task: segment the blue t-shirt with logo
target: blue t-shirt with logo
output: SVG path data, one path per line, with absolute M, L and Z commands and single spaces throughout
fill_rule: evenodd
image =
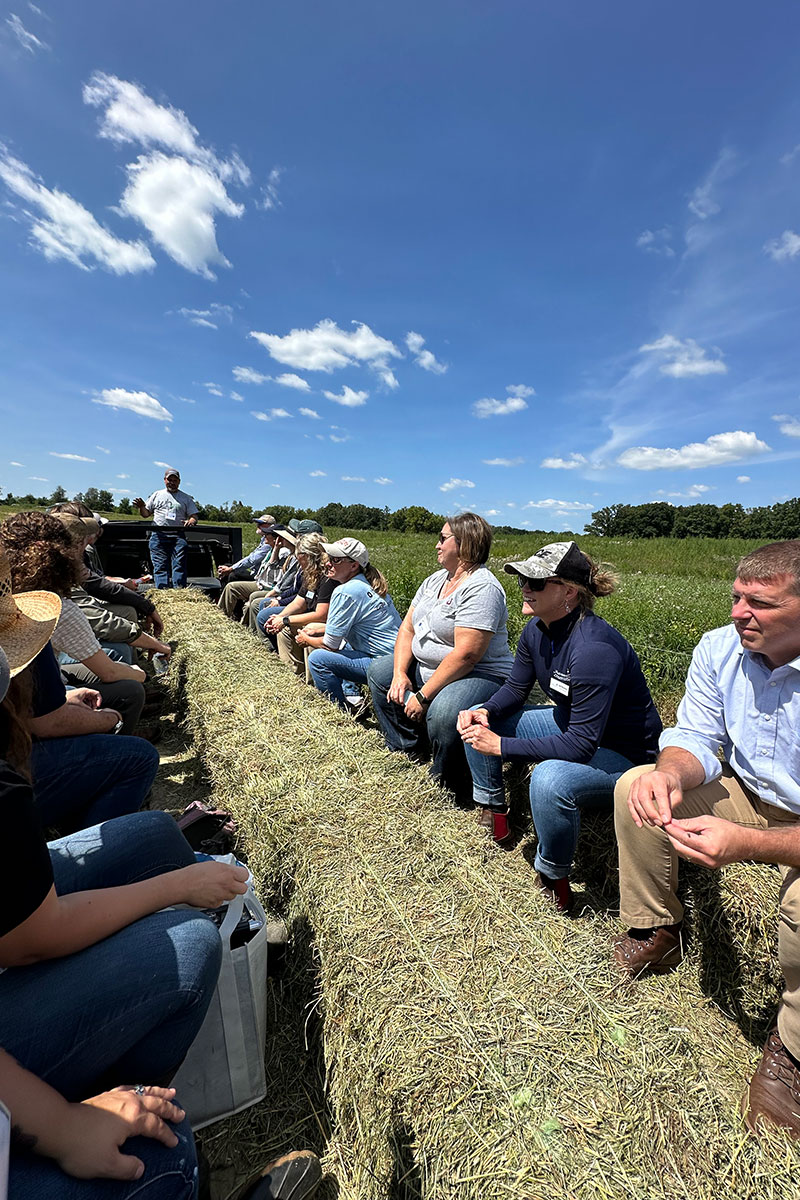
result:
M 401 619 L 389 595 L 383 598 L 371 587 L 362 574 L 337 587 L 330 601 L 323 644 L 326 648 L 340 650 L 346 642 L 355 652 L 373 658 L 392 653 Z

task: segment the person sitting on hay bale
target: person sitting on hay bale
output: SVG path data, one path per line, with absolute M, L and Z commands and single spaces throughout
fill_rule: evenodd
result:
M 372 660 L 367 671 L 375 714 L 389 748 L 419 760 L 432 755 L 431 774 L 462 800 L 471 796 L 471 778 L 456 723 L 459 711 L 490 699 L 506 679 L 513 663 L 507 636 L 508 612 L 504 588 L 486 566 L 492 542 L 492 529 L 481 516 L 466 512 L 444 522 L 436 549 L 440 569 L 422 582 L 401 625 L 393 655 Z
M 324 632 L 301 631 L 296 637 L 297 644 L 312 648 L 307 664 L 315 687 L 343 709 L 347 706 L 342 683 L 348 682 L 360 685 L 367 682 L 367 669 L 373 658 L 392 653 L 401 619 L 388 593 L 388 585 L 382 574 L 370 563 L 368 551 L 363 543 L 351 536 L 336 542 L 322 544 L 329 560 L 328 575 L 340 585 L 332 595 Z
M 295 640 L 297 633 L 312 622 L 325 624 L 331 598 L 339 583 L 327 575 L 328 560 L 323 547 L 323 539 L 319 533 L 300 535 L 296 551 L 301 570 L 301 587 L 297 595 L 280 613 L 263 619 L 263 633 L 276 639 L 278 655 L 298 676 L 304 677 L 306 672 L 304 647 Z M 258 614 L 260 625 L 262 614 Z
M 51 515 L 60 516 L 64 515 L 97 520 L 99 531 L 88 539 L 83 554 L 83 563 L 86 569 L 82 585 L 87 594 L 114 613 L 139 624 L 144 632 L 149 633 L 160 639 L 163 632 L 163 620 L 151 600 L 138 590 L 138 580 L 106 577 L 96 547 L 96 542 L 102 535 L 104 521 L 81 501 L 64 501 L 51 506 L 47 511 Z M 142 582 L 152 578 L 144 575 Z
M 172 908 L 212 909 L 246 890 L 247 869 L 218 862 L 199 863 L 175 822 L 164 812 L 145 812 L 118 819 L 48 845 L 42 836 L 28 780 L 6 762 L 6 711 L 0 721 L 0 788 L 9 854 L 0 887 L 0 1099 L 11 1114 L 13 1125 L 8 1200 L 94 1200 L 145 1196 L 198 1200 L 199 1168 L 192 1133 L 171 1081 L 203 1023 L 220 971 L 221 945 L 217 928 L 204 914 Z M 0 702 L 4 702 L 10 679 L 22 672 L 46 646 L 60 612 L 60 597 L 43 591 L 18 595 L 0 588 Z M 285 1156 L 262 1170 L 239 1194 L 239 1200 L 307 1200 L 323 1176 L 316 1155 L 303 1150 Z
M 260 537 L 258 544 L 252 552 L 231 565 L 222 564 L 218 568 L 218 575 L 224 589 L 228 584 L 237 581 L 253 581 L 265 559 L 271 556 L 274 549 L 274 539 L 268 537 L 277 523 L 271 514 L 265 513 L 253 519 Z
M 797 539 L 763 546 L 740 559 L 733 588 L 732 623 L 704 635 L 694 652 L 675 726 L 662 734 L 656 766 L 639 768 L 621 777 L 616 789 L 616 826 L 620 857 L 621 916 L 630 929 L 615 942 L 615 962 L 627 977 L 667 970 L 681 961 L 683 909 L 676 895 L 678 855 L 713 869 L 739 860 L 779 864 L 782 876 L 778 951 L 785 984 L 776 1022 L 750 1086 L 746 1124 L 753 1131 L 761 1118 L 787 1129 L 794 1139 L 800 1138 L 800 749 L 800 543 Z
M 634 650 L 621 634 L 592 611 L 596 599 L 615 590 L 614 574 L 594 563 L 573 541 L 547 545 L 525 561 L 506 564 L 505 572 L 517 575 L 523 598 L 523 613 L 536 617 L 523 629 L 510 679 L 484 706 L 461 712 L 458 721 L 474 783 L 473 794 L 480 820 L 500 842 L 510 838 L 503 787 L 502 767 L 504 760 L 535 764 L 530 783 L 531 810 L 538 840 L 535 883 L 565 912 L 573 903 L 569 879 L 579 833 L 581 810 L 611 809 L 616 780 L 631 766 L 655 761 L 661 723 Z M 525 702 L 535 682 L 554 704 L 526 707 Z

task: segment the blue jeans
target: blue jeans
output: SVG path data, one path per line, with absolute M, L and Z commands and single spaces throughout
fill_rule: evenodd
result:
M 109 937 L 67 957 L 11 968 L 0 974 L 0 1046 L 73 1103 L 123 1083 L 169 1083 L 201 1026 L 215 987 L 221 960 L 221 945 L 216 927 L 205 917 L 191 910 L 158 912 L 137 921 Z M 158 811 L 126 816 L 49 844 L 56 890 L 61 895 L 136 882 L 195 863 L 194 854 L 172 818 Z M 54 1163 L 21 1154 L 12 1154 L 11 1197 L 15 1200 L 130 1200 L 191 1200 L 196 1194 L 196 1161 L 190 1132 L 186 1124 L 176 1129 L 181 1141 L 172 1151 L 149 1138 L 131 1139 L 124 1148 L 145 1160 L 145 1176 L 135 1183 L 70 1180 Z
M 186 534 L 182 529 L 174 528 L 167 532 L 162 528 L 153 528 L 149 538 L 149 546 L 153 569 L 155 587 L 159 589 L 183 587 L 187 587 L 186 561 L 187 545 Z
M 354 689 L 347 686 L 347 682 L 357 685 L 367 683 L 367 670 L 373 659 L 346 646 L 342 651 L 332 651 L 324 649 L 315 649 L 311 651 L 308 662 L 309 670 L 316 688 L 341 707 L 345 707 L 345 695 L 355 695 Z
M 569 878 L 580 829 L 580 811 L 612 810 L 615 783 L 633 764 L 620 753 L 600 747 L 587 764 L 558 760 L 545 760 L 534 766 L 530 786 L 530 800 L 533 822 L 538 838 L 535 869 L 552 879 Z M 498 756 L 484 755 L 465 744 L 467 760 L 473 777 L 473 798 L 478 805 L 496 808 L 505 808 L 502 774 L 503 760 Z M 562 729 L 555 707 L 540 706 L 526 708 L 504 719 L 491 722 L 491 729 L 501 736 L 530 738 L 551 737 Z
M 462 741 L 456 727 L 457 716 L 461 710 L 481 705 L 499 690 L 500 682 L 475 672 L 444 687 L 429 705 L 424 722 L 414 722 L 407 717 L 403 707 L 388 700 L 388 694 L 394 670 L 392 654 L 371 660 L 368 670 L 368 678 L 375 714 L 389 750 L 404 752 L 416 760 L 431 756 L 430 773 L 462 801 L 469 800 L 471 781 Z M 419 664 L 414 659 L 409 673 L 413 690 L 419 690 L 423 685 Z
M 272 617 L 280 614 L 283 610 L 283 606 L 276 604 L 274 600 L 268 600 L 266 599 L 261 601 L 256 619 L 256 624 L 259 635 L 270 644 L 273 650 L 277 653 L 277 635 L 267 633 L 265 627 L 267 623 Z
M 42 824 L 70 832 L 139 810 L 150 790 L 159 765 L 159 751 L 141 737 L 104 734 L 88 734 L 81 736 L 45 739 L 33 743 L 31 759 L 34 799 Z

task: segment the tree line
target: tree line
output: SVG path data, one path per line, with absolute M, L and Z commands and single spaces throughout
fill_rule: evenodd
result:
M 706 503 L 675 507 L 666 502 L 654 502 L 637 505 L 613 504 L 593 513 L 585 531 L 602 537 L 656 538 L 735 538 L 770 541 L 800 538 L 800 497 L 770 505 L 747 508 L 738 503 L 728 503 L 718 506 Z
M 625 538 L 736 538 L 769 541 L 800 538 L 800 497 L 770 505 L 747 508 L 738 503 L 674 506 L 664 500 L 636 505 L 613 504 L 594 512 L 584 532 L 602 537 Z M 360 504 L 331 502 L 319 508 L 301 508 L 280 504 L 269 506 L 269 510 L 279 523 L 285 523 L 292 517 L 316 519 L 324 527 L 437 534 L 447 517 L 417 504 L 393 510 Z M 247 524 L 263 512 L 237 499 L 220 505 L 198 503 L 200 519 L 211 524 Z M 116 502 L 110 490 L 91 487 L 74 496 L 94 511 L 110 515 L 130 516 L 136 511 L 127 495 Z M 50 496 L 6 494 L 5 503 L 33 507 L 43 507 L 69 499 L 66 490 L 59 484 Z M 530 533 L 535 532 L 508 525 L 494 525 L 499 533 Z

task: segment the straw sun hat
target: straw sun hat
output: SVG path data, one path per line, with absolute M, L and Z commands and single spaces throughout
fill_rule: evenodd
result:
M 13 594 L 9 564 L 4 550 L 0 544 L 0 645 L 6 656 L 12 678 L 24 669 L 48 643 L 57 623 L 61 610 L 61 599 L 54 592 L 36 591 Z

